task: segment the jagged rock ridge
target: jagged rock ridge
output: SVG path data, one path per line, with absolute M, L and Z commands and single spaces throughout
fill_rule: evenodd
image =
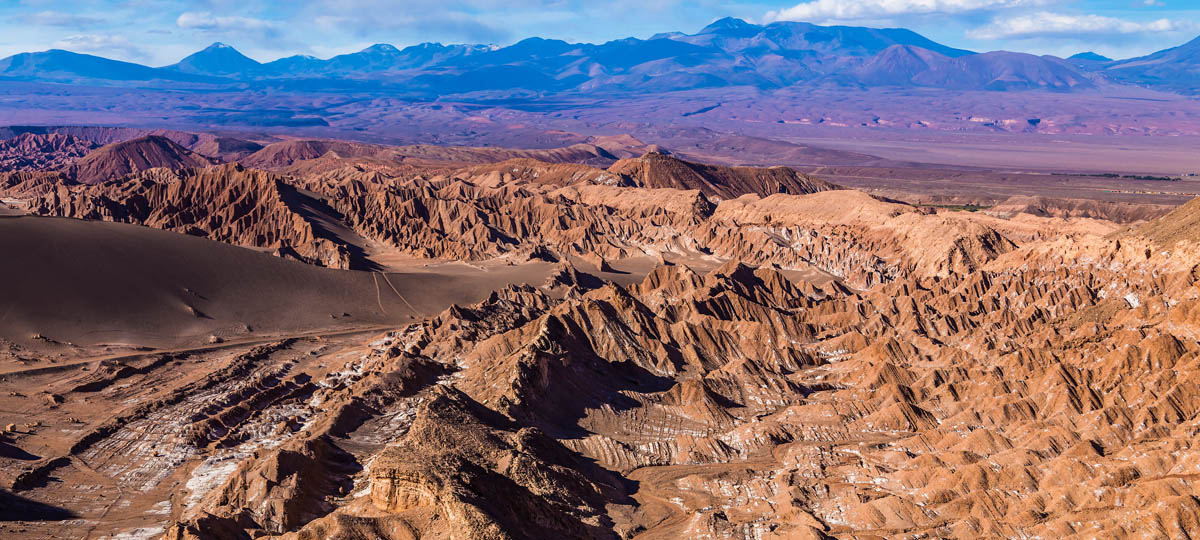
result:
M 53 133 L 46 134 L 22 133 L 11 138 L 0 140 L 0 171 L 41 170 L 60 168 L 85 155 L 94 149 L 95 145 L 72 135 Z

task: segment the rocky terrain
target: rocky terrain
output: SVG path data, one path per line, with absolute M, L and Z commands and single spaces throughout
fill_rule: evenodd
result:
M 615 163 L 608 169 L 612 172 L 630 177 L 637 185 L 645 187 L 690 190 L 694 189 L 709 197 L 735 198 L 748 192 L 766 196 L 776 193 L 804 194 L 838 188 L 832 184 L 807 177 L 787 167 L 775 167 L 767 169 L 742 167 L 723 167 L 691 163 L 657 152 L 651 152 L 637 158 L 624 159 Z
M 390 147 L 299 140 L 267 142 L 236 164 L 186 163 L 196 152 L 165 136 L 105 151 L 82 168 L 5 173 L 0 193 L 25 215 L 0 217 L 0 250 L 28 255 L 24 265 L 6 265 L 0 337 L 0 534 L 13 538 L 213 539 L 618 538 L 1189 538 L 1199 533 L 1200 288 L 1197 202 L 1157 209 L 1036 197 L 1011 198 L 983 211 L 878 198 L 786 167 L 728 167 L 694 162 L 623 139 L 524 155 L 503 149 Z M 79 170 L 111 171 L 98 182 L 75 177 Z
M 351 258 L 346 247 L 320 235 L 320 224 L 305 217 L 317 203 L 273 173 L 245 169 L 235 164 L 204 169 L 186 169 L 177 172 L 166 168 L 151 168 L 112 183 L 96 185 L 78 184 L 73 188 L 62 184 L 31 203 L 31 210 L 38 214 L 138 224 L 250 247 L 269 249 L 279 254 L 330 267 L 347 268 Z
M 10 195 L 37 195 L 28 199 L 29 210 L 35 214 L 139 224 L 261 249 L 327 267 L 368 269 L 377 265 L 365 253 L 377 243 L 414 257 L 477 261 L 522 251 L 550 248 L 561 254 L 624 258 L 669 249 L 675 233 L 638 231 L 638 220 L 651 219 L 673 227 L 700 227 L 716 206 L 707 197 L 809 193 L 838 188 L 786 168 L 752 169 L 694 164 L 654 152 L 640 158 L 620 160 L 607 170 L 581 165 L 549 163 L 528 159 L 471 167 L 446 174 L 398 175 L 396 166 L 371 171 L 356 158 L 338 158 L 339 168 L 298 178 L 229 164 L 210 168 L 154 167 L 135 174 L 112 173 L 109 181 L 91 185 L 62 179 L 51 190 L 42 176 L 9 175 Z M 649 190 L 651 201 L 626 200 L 623 187 L 684 188 Z M 312 162 L 311 153 L 291 156 L 277 168 L 295 171 L 298 163 Z M 88 164 L 108 163 L 99 152 L 86 158 Z M 309 143 L 289 148 L 317 148 Z M 140 139 L 124 145 L 143 144 Z M 659 244 L 647 249 L 640 244 Z
M 24 133 L 0 141 L 0 170 L 37 170 L 58 168 L 86 155 L 94 149 L 95 145 L 72 135 L 55 133 L 45 134 Z
M 67 170 L 69 175 L 79 182 L 90 184 L 153 168 L 181 169 L 201 167 L 212 165 L 214 161 L 194 153 L 166 137 L 154 135 L 110 144 L 88 154 L 70 165 Z

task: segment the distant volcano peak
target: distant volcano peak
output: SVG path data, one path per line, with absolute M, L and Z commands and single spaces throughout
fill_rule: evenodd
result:
M 715 21 L 703 28 L 699 33 L 704 34 L 714 33 L 739 35 L 742 34 L 754 34 L 762 30 L 759 26 L 748 22 L 742 19 L 733 17 L 725 17 Z
M 1082 60 L 1104 62 L 1111 62 L 1113 59 L 1088 50 L 1087 52 L 1083 52 L 1070 56 L 1069 59 L 1074 60 Z
M 191 74 L 220 76 L 245 73 L 258 67 L 260 63 L 246 56 L 230 45 L 220 42 L 215 42 L 207 47 L 184 58 L 178 63 L 168 67 L 168 69 Z

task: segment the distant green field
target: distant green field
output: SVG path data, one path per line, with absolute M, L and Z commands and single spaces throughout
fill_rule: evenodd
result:
M 940 204 L 923 204 L 918 206 L 920 206 L 951 210 L 954 211 L 962 211 L 975 212 L 991 208 L 992 206 L 970 204 L 964 205 Z
M 1116 178 L 1132 180 L 1149 181 L 1181 181 L 1178 177 L 1142 175 L 1123 175 L 1115 173 L 1078 174 L 1064 173 L 1052 173 L 1056 176 L 1081 176 L 1107 178 Z

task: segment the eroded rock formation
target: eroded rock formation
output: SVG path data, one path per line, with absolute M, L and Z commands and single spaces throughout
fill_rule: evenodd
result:
M 650 152 L 640 157 L 620 160 L 608 168 L 610 172 L 630 177 L 637 185 L 653 188 L 696 189 L 710 197 L 731 198 L 750 193 L 767 196 L 777 193 L 802 194 L 837 189 L 835 185 L 808 176 L 786 167 L 755 168 L 751 167 L 726 167 L 688 162 L 660 152 Z
M 31 211 L 38 214 L 131 223 L 179 232 L 248 247 L 271 249 L 278 254 L 329 267 L 346 268 L 351 264 L 348 248 L 321 234 L 309 209 L 316 204 L 277 174 L 245 169 L 235 164 L 204 169 L 189 169 L 178 171 L 152 169 L 99 185 L 59 186 L 46 192 L 33 202 Z
M 87 154 L 97 146 L 94 144 L 69 134 L 49 133 L 44 134 L 34 133 L 22 133 L 10 138 L 0 140 L 0 171 L 31 170 L 43 170 L 60 168 Z
M 43 481 L 85 462 L 90 475 L 120 479 L 120 504 L 168 501 L 156 515 L 167 538 L 741 538 L 1188 538 L 1200 531 L 1200 342 L 1200 248 L 1195 201 L 1133 230 L 1084 218 L 933 213 L 848 190 L 709 197 L 704 190 L 640 187 L 585 167 L 512 161 L 445 174 L 403 174 L 357 166 L 297 177 L 228 166 L 174 172 L 157 168 L 95 186 L 68 186 L 30 177 L 11 183 L 37 195 L 37 213 L 132 222 L 255 247 L 295 250 L 307 261 L 346 268 L 359 244 L 428 262 L 469 261 L 492 273 L 526 264 L 545 269 L 536 282 L 500 287 L 482 300 L 378 334 L 306 335 L 186 354 L 101 363 L 86 371 L 56 371 L 45 410 L 54 415 L 95 399 L 132 404 L 120 416 L 64 429 L 76 438 L 34 457 L 10 485 L 26 494 L 58 494 L 73 488 Z M 3 443 L 19 449 L 34 437 L 14 428 Z M 185 362 L 191 376 L 168 379 Z

